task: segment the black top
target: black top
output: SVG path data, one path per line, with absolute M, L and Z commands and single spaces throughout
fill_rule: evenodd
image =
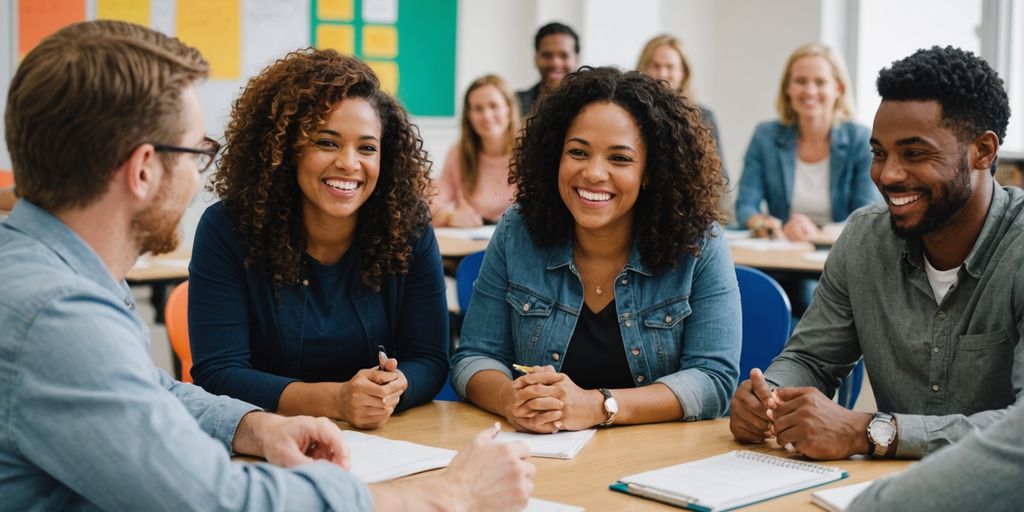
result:
M 595 314 L 585 303 L 565 354 L 561 369 L 575 384 L 584 389 L 610 388 L 634 388 L 632 376 L 626 357 L 614 300 L 601 311 Z

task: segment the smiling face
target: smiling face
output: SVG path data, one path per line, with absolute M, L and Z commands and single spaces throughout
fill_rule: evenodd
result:
M 842 88 L 835 76 L 830 64 L 823 56 L 812 55 L 800 58 L 793 62 L 790 71 L 790 77 L 786 87 L 786 93 L 790 104 L 798 119 L 826 116 L 830 119 L 835 109 L 836 102 L 842 93 Z
M 906 238 L 923 236 L 949 224 L 968 202 L 978 187 L 969 166 L 967 145 L 960 143 L 955 131 L 943 123 L 941 105 L 935 101 L 883 101 L 876 114 L 872 133 L 871 144 L 874 155 L 871 171 L 872 178 L 889 207 L 892 227 L 897 235 Z
M 557 87 L 564 76 L 576 70 L 578 56 L 575 50 L 575 40 L 571 35 L 563 33 L 557 33 L 542 37 L 535 54 L 535 64 L 541 75 L 542 81 L 546 87 Z
M 560 196 L 574 219 L 577 230 L 589 230 L 595 233 L 631 230 L 635 204 L 643 182 L 646 159 L 646 145 L 632 116 L 622 107 L 610 102 L 596 102 L 584 107 L 570 125 L 566 133 L 559 165 L 558 184 Z
M 665 44 L 655 48 L 651 54 L 651 58 L 649 63 L 643 71 L 647 75 L 659 80 L 667 81 L 671 89 L 678 90 L 685 77 L 685 71 L 683 65 L 682 57 L 676 49 L 669 45 Z
M 321 126 L 311 135 L 311 139 L 299 156 L 297 176 L 302 195 L 303 215 L 307 226 L 316 223 L 323 226 L 337 227 L 348 224 L 355 225 L 358 211 L 376 189 L 380 168 L 381 125 L 377 112 L 369 102 L 361 98 L 346 98 L 334 105 Z
M 484 140 L 499 140 L 505 137 L 509 127 L 511 109 L 508 101 L 497 87 L 493 85 L 483 85 L 470 92 L 467 99 L 468 106 L 467 113 L 470 124 L 478 136 Z

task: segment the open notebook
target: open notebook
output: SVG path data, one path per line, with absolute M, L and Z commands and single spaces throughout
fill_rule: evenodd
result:
M 345 429 L 342 434 L 351 454 L 351 472 L 366 482 L 371 483 L 384 481 L 433 469 L 447 467 L 456 452 L 451 450 L 416 444 L 411 442 L 394 440 Z
M 500 432 L 496 438 L 497 442 L 509 442 L 520 441 L 528 445 L 531 456 L 562 459 L 573 459 L 577 454 L 595 434 L 595 429 L 588 429 L 579 431 L 565 431 L 549 434 L 538 434 L 515 432 Z
M 614 490 L 698 511 L 723 511 L 737 508 L 844 478 L 848 475 L 841 469 L 747 451 L 733 451 L 725 454 L 624 477 L 609 487 Z

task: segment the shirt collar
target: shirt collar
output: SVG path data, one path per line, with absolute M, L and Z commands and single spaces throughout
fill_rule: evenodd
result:
M 546 268 L 550 270 L 565 266 L 575 269 L 573 262 L 573 244 L 571 239 L 562 245 L 551 250 Z M 653 271 L 644 264 L 635 240 L 634 239 L 631 250 L 630 255 L 624 268 L 627 271 L 633 271 L 648 276 L 653 276 Z
M 980 278 L 986 265 L 990 247 L 995 241 L 995 233 L 999 228 L 1008 205 L 1009 199 L 1008 193 L 993 181 L 993 192 L 990 206 L 981 230 L 975 243 L 965 260 L 963 264 L 965 271 L 974 278 Z M 923 268 L 923 248 L 920 237 L 915 237 L 904 241 L 903 257 L 914 266 L 919 269 Z
M 24 199 L 19 199 L 5 222 L 8 226 L 38 241 L 54 253 L 76 274 L 93 281 L 120 297 L 131 297 L 126 282 L 118 283 L 93 249 L 66 224 L 49 212 Z M 133 308 L 133 304 L 129 304 L 130 299 L 126 299 L 126 304 Z

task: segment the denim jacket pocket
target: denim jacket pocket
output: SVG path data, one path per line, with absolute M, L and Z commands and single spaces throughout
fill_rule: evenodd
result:
M 678 371 L 681 353 L 684 324 L 683 320 L 689 316 L 692 312 L 687 296 L 682 296 L 669 302 L 661 304 L 640 313 L 645 330 L 643 337 L 650 340 L 656 353 L 662 376 Z
M 530 353 L 540 337 L 546 320 L 550 317 L 554 308 L 554 301 L 522 288 L 512 287 L 505 297 L 513 312 L 512 317 L 513 338 L 517 344 L 524 340 L 528 342 L 528 347 L 517 347 L 517 353 Z

